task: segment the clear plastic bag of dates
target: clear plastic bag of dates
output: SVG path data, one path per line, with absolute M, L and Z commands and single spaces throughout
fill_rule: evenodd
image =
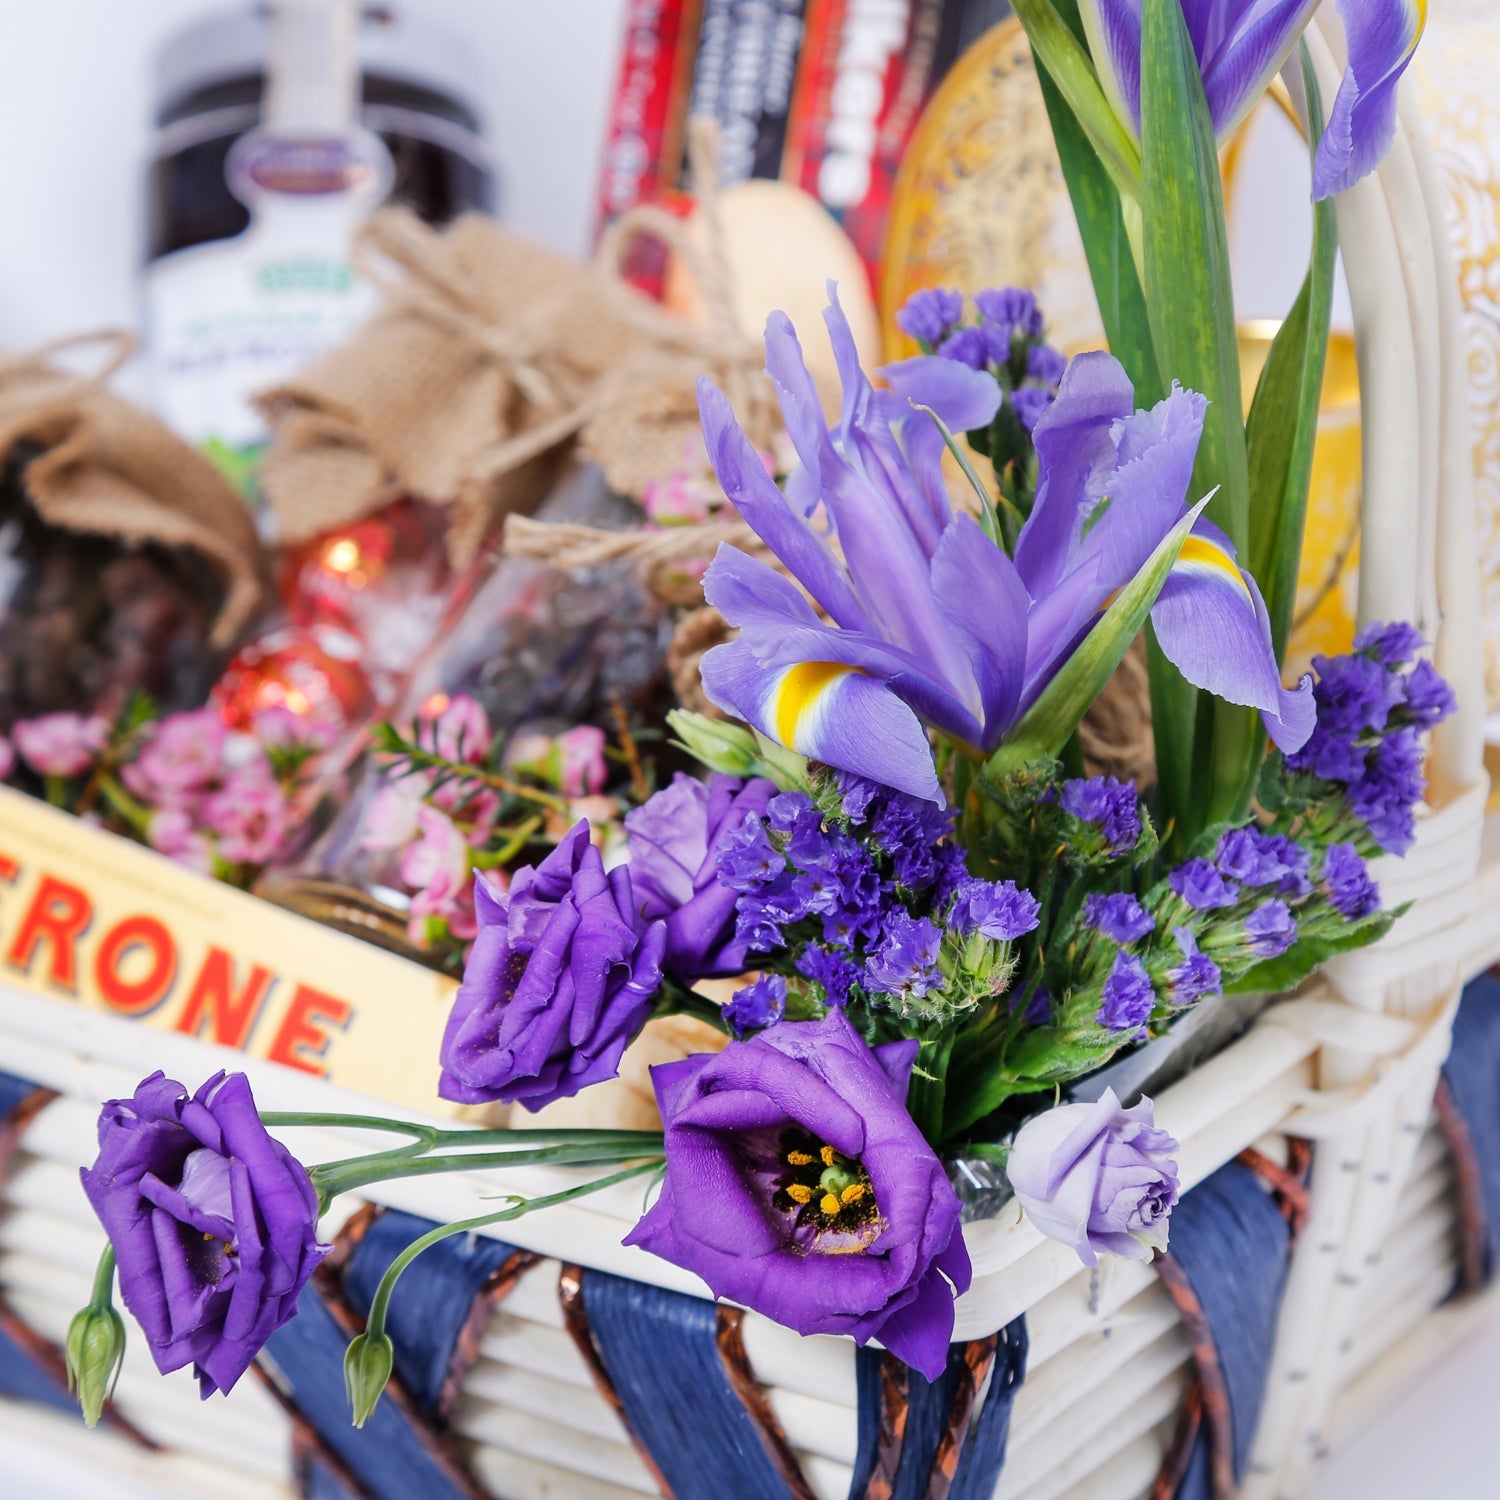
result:
M 304 858 L 263 878 L 258 893 L 315 919 L 432 964 L 456 968 L 475 931 L 475 884 L 504 889 L 511 869 L 538 860 L 582 816 L 602 843 L 619 837 L 624 812 L 651 789 L 650 760 L 668 706 L 665 664 L 671 621 L 631 567 L 620 565 L 565 572 L 532 560 L 501 559 L 450 633 L 416 673 L 398 711 L 378 732 L 345 808 Z M 637 512 L 607 492 L 596 470 L 577 473 L 542 509 L 541 518 L 604 525 L 632 523 Z

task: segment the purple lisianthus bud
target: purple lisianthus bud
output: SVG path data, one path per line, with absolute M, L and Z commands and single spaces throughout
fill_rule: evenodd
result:
M 893 995 L 924 996 L 942 984 L 943 978 L 937 966 L 942 937 L 941 929 L 928 918 L 912 916 L 899 908 L 888 915 L 883 939 L 865 964 L 864 983 L 870 991 Z
M 1183 963 L 1168 970 L 1166 977 L 1172 991 L 1172 1003 L 1179 1007 L 1188 1006 L 1207 996 L 1222 993 L 1221 971 L 1215 962 L 1201 951 L 1191 930 L 1184 927 L 1173 928 L 1173 935 L 1184 957 Z
M 605 872 L 599 852 L 589 841 L 589 825 L 581 820 L 537 867 L 519 870 L 507 893 L 497 893 L 483 881 L 475 884 L 478 930 L 442 1040 L 440 1096 L 462 1103 L 520 1102 L 532 1111 L 617 1075 L 620 1056 L 644 1023 L 660 981 L 667 927 L 639 916 L 626 867 Z
M 306 1169 L 265 1131 L 245 1075 L 218 1073 L 193 1095 L 159 1071 L 140 1083 L 132 1098 L 107 1102 L 99 1118 L 99 1158 L 81 1173 L 84 1190 L 115 1248 L 123 1300 L 142 1327 L 157 1368 L 165 1374 L 192 1362 L 203 1396 L 232 1389 L 269 1337 L 295 1315 L 299 1294 L 330 1247 L 317 1241 L 318 1198 Z
M 873 1337 L 932 1381 L 944 1370 L 954 1321 L 953 1295 L 967 1290 L 972 1273 L 959 1226 L 960 1206 L 941 1164 L 904 1108 L 917 1043 L 903 1040 L 872 1050 L 840 1011 L 817 1022 L 781 1023 L 717 1054 L 701 1054 L 651 1069 L 665 1134 L 666 1175 L 659 1198 L 625 1239 L 703 1278 L 715 1295 L 744 1304 L 801 1334 L 844 1334 L 862 1344 Z
M 1102 1003 L 1096 1015 L 1097 1024 L 1109 1030 L 1119 1032 L 1138 1030 L 1150 1017 L 1156 998 L 1150 978 L 1140 960 L 1132 954 L 1122 950 L 1117 952 L 1110 972 L 1102 987 Z
M 1177 1141 L 1155 1125 L 1152 1102 L 1145 1098 L 1126 1111 L 1111 1088 L 1097 1102 L 1065 1105 L 1031 1118 L 1017 1134 L 1006 1167 L 1013 1190 L 1030 1220 L 1046 1236 L 1073 1248 L 1087 1267 L 1096 1266 L 1101 1253 L 1143 1260 L 1167 1244 L 1169 1215 L 1178 1198 Z
M 1425 728 L 1433 726 L 1456 711 L 1456 697 L 1451 686 L 1430 661 L 1422 658 L 1405 678 L 1405 705 L 1408 712 L 1417 723 Z
M 859 965 L 835 951 L 817 944 L 810 944 L 796 960 L 796 966 L 799 973 L 821 987 L 827 1004 L 839 1007 L 846 1005 L 851 997 L 852 987 L 860 981 L 861 973 Z
M 787 987 L 785 979 L 780 975 L 768 973 L 761 976 L 751 984 L 735 991 L 729 1003 L 723 1007 L 723 1017 L 737 1036 L 742 1037 L 765 1028 L 783 1019 L 785 1014 Z
M 1086 925 L 1122 944 L 1138 940 L 1154 930 L 1155 921 L 1134 896 L 1128 893 L 1105 894 L 1095 893 L 1087 897 L 1083 911 L 1083 919 Z
M 1208 860 L 1196 857 L 1186 861 L 1170 872 L 1169 881 L 1172 890 L 1192 908 L 1201 911 L 1233 906 L 1238 901 L 1238 887 L 1226 880 Z
M 959 327 L 945 338 L 937 350 L 941 355 L 977 370 L 984 370 L 991 361 L 991 351 L 989 342 L 979 327 Z
M 1352 844 L 1333 844 L 1326 850 L 1323 869 L 1323 880 L 1329 903 L 1346 919 L 1356 921 L 1372 915 L 1380 909 L 1381 901 L 1378 887 L 1369 874 L 1366 864 Z
M 929 288 L 915 292 L 896 314 L 897 325 L 912 338 L 922 341 L 930 347 L 936 347 L 963 314 L 963 301 L 961 292 L 945 288 Z
M 961 882 L 948 919 L 948 924 L 965 937 L 975 931 L 995 942 L 1009 942 L 1035 929 L 1040 921 L 1040 904 L 1030 891 L 1018 887 L 1013 881 L 992 882 L 971 878 Z
M 1052 392 L 1043 387 L 1028 385 L 1017 389 L 1008 396 L 1022 429 L 1030 434 L 1053 403 L 1055 398 Z
M 1405 621 L 1390 622 L 1373 622 L 1365 627 L 1356 635 L 1354 643 L 1356 651 L 1365 652 L 1385 666 L 1398 667 L 1412 659 L 1427 643 L 1414 625 Z
M 736 890 L 720 880 L 717 852 L 726 837 L 743 828 L 751 814 L 765 813 L 775 796 L 774 784 L 760 777 L 743 783 L 728 775 L 714 775 L 707 784 L 679 773 L 670 784 L 626 816 L 631 886 L 639 910 L 646 921 L 665 920 L 666 942 L 662 964 L 665 971 L 689 985 L 702 978 L 740 974 L 747 966 L 747 946 L 736 938 Z M 783 864 L 758 825 L 754 832 L 754 853 L 744 856 L 738 870 L 773 865 L 778 874 Z
M 1044 327 L 1043 316 L 1034 293 L 1027 289 L 1015 287 L 982 290 L 974 296 L 975 305 L 982 317 L 993 322 L 1011 325 L 1030 338 L 1041 338 Z
M 1245 917 L 1245 931 L 1253 951 L 1262 958 L 1277 958 L 1293 945 L 1297 937 L 1297 925 L 1286 903 L 1275 899 L 1265 902 Z
M 1134 847 L 1142 832 L 1136 788 L 1133 783 L 1120 781 L 1112 776 L 1066 780 L 1059 791 L 1059 804 L 1070 814 L 1100 829 L 1111 853 L 1122 854 Z

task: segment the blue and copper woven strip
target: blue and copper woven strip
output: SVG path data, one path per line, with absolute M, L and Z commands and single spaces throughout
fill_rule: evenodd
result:
M 327 1275 L 321 1271 L 302 1295 L 298 1317 L 274 1335 L 267 1347 L 273 1385 L 300 1422 L 293 1452 L 304 1496 L 314 1499 L 405 1500 L 488 1500 L 487 1492 L 471 1474 L 445 1424 L 453 1401 L 476 1355 L 479 1337 L 493 1307 L 535 1257 L 502 1241 L 468 1234 L 441 1241 L 416 1259 L 402 1277 L 401 1295 L 393 1300 L 387 1327 L 395 1347 L 395 1376 L 363 1430 L 351 1427 L 341 1367 L 349 1339 L 359 1331 L 380 1278 L 398 1253 L 434 1225 L 408 1214 L 370 1212 L 358 1219 Z
M 1459 1291 L 1476 1291 L 1494 1278 L 1500 1249 L 1500 1082 L 1500 978 L 1489 972 L 1467 985 L 1454 1020 L 1452 1048 L 1443 1068 L 1435 1103 L 1438 1118 L 1453 1157 L 1461 1212 L 1462 1254 Z

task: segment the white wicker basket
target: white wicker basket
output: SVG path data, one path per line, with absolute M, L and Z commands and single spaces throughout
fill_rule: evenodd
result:
M 1449 1311 L 1427 1318 L 1451 1287 L 1456 1253 L 1455 1209 L 1440 1142 L 1429 1128 L 1432 1094 L 1462 980 L 1500 956 L 1500 864 L 1478 879 L 1484 801 L 1480 640 L 1459 309 L 1420 122 L 1409 113 L 1382 172 L 1340 200 L 1340 229 L 1357 322 L 1366 449 L 1361 617 L 1414 619 L 1436 643 L 1436 661 L 1458 690 L 1461 711 L 1433 736 L 1430 803 L 1411 856 L 1378 871 L 1389 899 L 1416 902 L 1382 945 L 1344 960 L 1158 1099 L 1158 1118 L 1180 1141 L 1184 1186 L 1195 1185 L 1248 1146 L 1284 1158 L 1288 1135 L 1317 1139 L 1309 1223 L 1294 1255 L 1246 1497 L 1294 1500 L 1326 1446 L 1458 1320 Z M 1116 1262 L 1092 1278 L 1070 1252 L 1044 1239 L 1012 1209 L 966 1231 L 977 1279 L 959 1305 L 957 1337 L 978 1338 L 1026 1313 L 1032 1347 L 997 1495 L 1005 1500 L 1132 1500 L 1149 1492 L 1174 1431 L 1191 1364 L 1179 1314 L 1148 1266 Z M 526 1273 L 495 1313 L 452 1419 L 475 1475 L 498 1496 L 614 1500 L 658 1491 L 566 1330 L 557 1293 L 558 1262 L 579 1263 L 701 1297 L 696 1280 L 619 1242 L 640 1208 L 638 1192 L 624 1188 L 508 1226 L 504 1237 L 548 1257 Z M 0 1225 L 0 1292 L 33 1330 L 57 1344 L 85 1295 L 102 1236 L 80 1192 L 75 1169 L 92 1157 L 96 1107 L 156 1067 L 194 1083 L 221 1065 L 245 1067 L 267 1109 L 361 1109 L 367 1102 L 272 1065 L 0 987 L 0 1066 L 60 1093 L 29 1127 L 6 1183 Z M 124 1472 L 147 1476 L 164 1493 L 282 1500 L 292 1494 L 292 1422 L 267 1390 L 247 1380 L 228 1400 L 200 1405 L 188 1376 L 158 1378 L 136 1338 L 118 1388 L 118 1411 L 168 1451 L 154 1455 L 102 1430 L 87 1439 Z M 751 1314 L 742 1324 L 747 1356 L 814 1494 L 832 1500 L 847 1494 L 856 1445 L 853 1346 L 835 1339 L 803 1340 Z M 434 1219 L 476 1215 L 501 1184 L 487 1175 L 390 1183 L 379 1201 Z M 1339 30 L 1321 15 L 1308 38 L 1325 88 L 1336 80 Z M 567 1175 L 541 1170 L 506 1174 L 504 1189 L 547 1190 Z M 300 1135 L 296 1147 L 311 1160 L 345 1153 L 349 1141 Z M 0 1432 L 9 1422 L 54 1423 L 59 1443 L 81 1440 L 62 1420 L 0 1409 Z

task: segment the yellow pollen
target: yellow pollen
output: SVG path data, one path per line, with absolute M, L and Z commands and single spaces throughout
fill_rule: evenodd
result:
M 800 1167 L 812 1164 L 815 1159 L 810 1153 L 795 1150 L 789 1152 L 786 1159 L 790 1165 Z
M 828 662 L 807 662 L 790 667 L 773 694 L 773 713 L 777 740 L 786 747 L 795 749 L 796 730 L 802 717 L 828 687 L 839 678 L 857 670 L 843 664 Z
M 791 1198 L 799 1204 L 805 1204 L 811 1201 L 813 1194 L 813 1190 L 808 1184 L 794 1183 L 788 1186 L 786 1190 Z
M 1242 574 L 1233 560 L 1223 549 L 1206 538 L 1190 535 L 1184 543 L 1178 558 L 1180 563 L 1195 564 L 1210 568 L 1231 579 L 1248 598 L 1249 591 Z
M 835 1164 L 836 1154 L 835 1149 L 826 1144 L 821 1147 L 820 1154 L 821 1159 L 825 1167 L 831 1167 Z
M 867 1188 L 861 1183 L 853 1183 L 844 1189 L 841 1195 L 841 1202 L 846 1205 L 856 1203 L 864 1197 Z
M 831 1217 L 837 1214 L 841 1206 L 839 1198 L 832 1193 L 828 1193 L 823 1197 L 819 1206 L 823 1214 Z

